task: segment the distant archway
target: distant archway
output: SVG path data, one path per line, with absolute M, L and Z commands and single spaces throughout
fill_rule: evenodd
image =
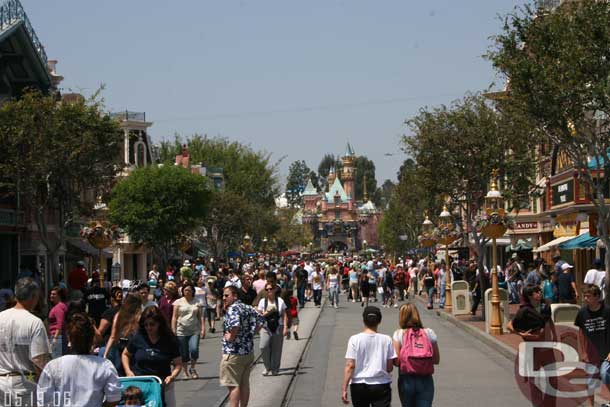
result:
M 331 253 L 340 253 L 345 252 L 349 249 L 346 243 L 339 241 L 334 241 L 329 244 L 327 251 Z

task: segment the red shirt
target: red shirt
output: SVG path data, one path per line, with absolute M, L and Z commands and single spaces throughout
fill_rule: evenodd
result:
M 298 308 L 297 310 L 298 300 L 293 296 L 292 295 L 289 299 L 289 308 L 290 316 L 291 318 L 295 318 L 298 317 Z

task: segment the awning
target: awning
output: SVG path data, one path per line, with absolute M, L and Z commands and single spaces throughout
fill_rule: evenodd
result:
M 87 255 L 95 257 L 99 256 L 99 250 L 87 242 L 78 238 L 70 238 L 72 239 L 67 239 L 67 243 Z M 112 250 L 109 249 L 111 248 L 107 248 L 102 250 L 102 255 L 107 258 L 112 258 L 113 256 Z
M 589 232 L 586 232 L 559 245 L 559 248 L 563 250 L 586 249 L 595 249 L 597 242 L 600 238 L 590 236 Z
M 513 246 L 512 244 L 506 247 L 505 250 L 507 252 L 511 252 L 511 251 L 515 252 L 528 250 L 532 250 L 533 245 L 532 242 L 532 238 L 527 238 L 529 239 L 519 239 Z
M 564 236 L 555 239 L 533 250 L 533 252 L 540 252 L 552 250 L 554 247 L 558 246 L 562 243 L 567 242 L 567 241 L 575 238 L 577 236 Z M 588 232 L 582 231 L 581 235 Z
M 511 243 L 511 238 L 509 237 L 503 237 L 505 236 L 496 239 L 496 245 L 499 246 L 509 246 Z M 486 245 L 487 246 L 491 246 L 494 244 L 493 243 L 492 239 L 489 239 Z

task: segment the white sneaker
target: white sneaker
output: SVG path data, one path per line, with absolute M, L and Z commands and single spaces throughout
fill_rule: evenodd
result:
M 357 301 L 353 299 L 352 298 L 352 303 L 355 303 Z
M 336 309 L 339 307 L 335 304 L 334 307 Z
M 270 371 L 264 370 L 262 373 L 263 376 L 268 376 L 272 373 Z
M 397 308 L 398 306 L 398 304 L 394 304 L 394 308 Z

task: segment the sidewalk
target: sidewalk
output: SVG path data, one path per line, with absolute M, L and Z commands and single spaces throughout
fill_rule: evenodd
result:
M 280 374 L 274 377 L 262 377 L 263 367 L 258 342 L 258 336 L 255 337 L 255 363 L 251 375 L 251 394 L 249 406 L 280 406 L 289 388 L 303 354 L 322 309 L 314 307 L 312 303 L 308 303 L 304 309 L 299 310 L 299 317 L 300 321 L 298 342 L 293 339 L 284 341 Z M 200 355 L 197 365 L 198 379 L 183 380 L 181 374 L 176 382 L 176 398 L 177 406 L 203 406 L 219 407 L 225 404 L 228 393 L 225 387 L 220 386 L 219 379 L 219 367 L 221 355 L 222 320 L 216 322 L 216 333 L 207 333 L 206 338 L 200 342 Z
M 438 300 L 435 298 L 435 308 L 430 311 L 472 335 L 508 359 L 514 361 L 517 357 L 519 345 L 523 340 L 519 335 L 511 333 L 506 333 L 502 335 L 490 335 L 485 330 L 485 322 L 483 318 L 481 305 L 477 310 L 476 315 L 460 315 L 454 316 L 449 310 L 438 308 Z M 609 402 L 610 398 L 610 393 L 603 385 L 596 393 L 596 402 L 601 404 Z M 510 317 L 513 318 L 519 308 L 519 304 L 509 304 Z M 416 296 L 417 300 L 427 305 L 427 299 L 422 296 Z

